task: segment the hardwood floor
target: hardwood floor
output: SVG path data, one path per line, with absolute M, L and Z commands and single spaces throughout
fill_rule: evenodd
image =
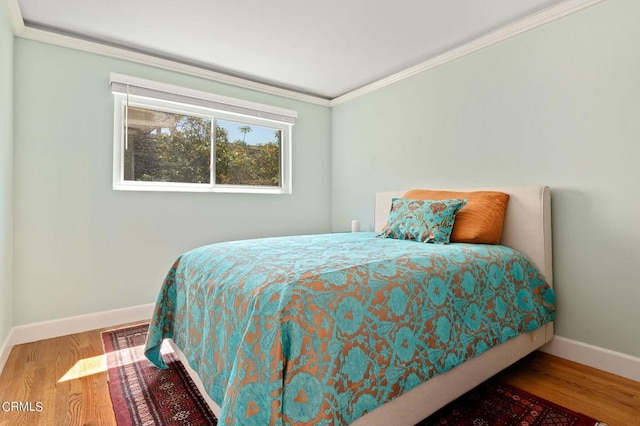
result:
M 0 377 L 0 425 L 115 425 L 107 383 L 106 366 L 99 330 L 87 332 L 15 346 Z M 607 423 L 611 426 L 625 426 L 640 425 L 640 383 L 616 376 L 540 352 L 536 352 L 498 375 L 501 380 L 534 394 Z M 12 410 L 8 403 L 22 403 L 22 411 Z
M 0 425 L 42 425 L 116 425 L 107 384 L 106 363 L 100 333 L 101 329 L 15 346 L 0 376 L 0 401 L 42 403 L 42 411 L 8 411 L 0 410 Z
M 590 416 L 611 426 L 640 426 L 640 383 L 544 353 L 535 352 L 498 375 L 499 379 L 514 386 L 573 410 Z

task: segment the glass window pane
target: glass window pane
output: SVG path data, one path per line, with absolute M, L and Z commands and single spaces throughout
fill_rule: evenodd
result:
M 281 186 L 281 160 L 282 130 L 258 125 L 224 120 L 216 120 L 215 159 L 215 184 L 266 186 Z
M 124 181 L 138 181 L 193 183 L 210 183 L 211 137 L 211 119 L 136 107 L 129 106 L 127 128 L 128 138 L 124 156 Z

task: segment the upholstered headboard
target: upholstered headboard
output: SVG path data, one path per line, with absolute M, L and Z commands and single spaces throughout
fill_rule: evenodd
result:
M 502 235 L 501 244 L 519 250 L 530 258 L 544 275 L 549 284 L 553 284 L 551 230 L 551 210 L 550 189 L 546 186 L 526 186 L 520 187 L 466 188 L 449 188 L 445 190 L 466 191 L 497 191 L 510 194 Z M 374 221 L 376 231 L 381 231 L 387 219 L 393 197 L 400 197 L 407 191 L 393 191 L 376 193 Z

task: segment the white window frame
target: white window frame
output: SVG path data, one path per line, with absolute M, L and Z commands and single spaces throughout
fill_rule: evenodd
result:
M 114 100 L 113 190 L 130 191 L 218 192 L 231 193 L 280 194 L 292 194 L 292 171 L 291 151 L 292 129 L 298 112 L 285 109 L 227 97 L 138 78 L 112 73 L 111 84 Z M 210 184 L 190 183 L 135 181 L 124 180 L 124 159 L 126 139 L 125 125 L 128 106 L 138 107 L 211 119 L 212 127 Z M 281 143 L 280 186 L 238 185 L 215 184 L 215 122 L 219 119 L 272 128 L 281 132 Z

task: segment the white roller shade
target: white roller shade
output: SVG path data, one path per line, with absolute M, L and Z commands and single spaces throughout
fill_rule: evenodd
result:
M 111 73 L 110 82 L 113 93 L 125 94 L 161 100 L 181 104 L 198 106 L 204 108 L 258 118 L 294 125 L 297 117 L 297 112 L 292 110 L 237 99 L 192 89 L 185 88 L 115 73 Z

